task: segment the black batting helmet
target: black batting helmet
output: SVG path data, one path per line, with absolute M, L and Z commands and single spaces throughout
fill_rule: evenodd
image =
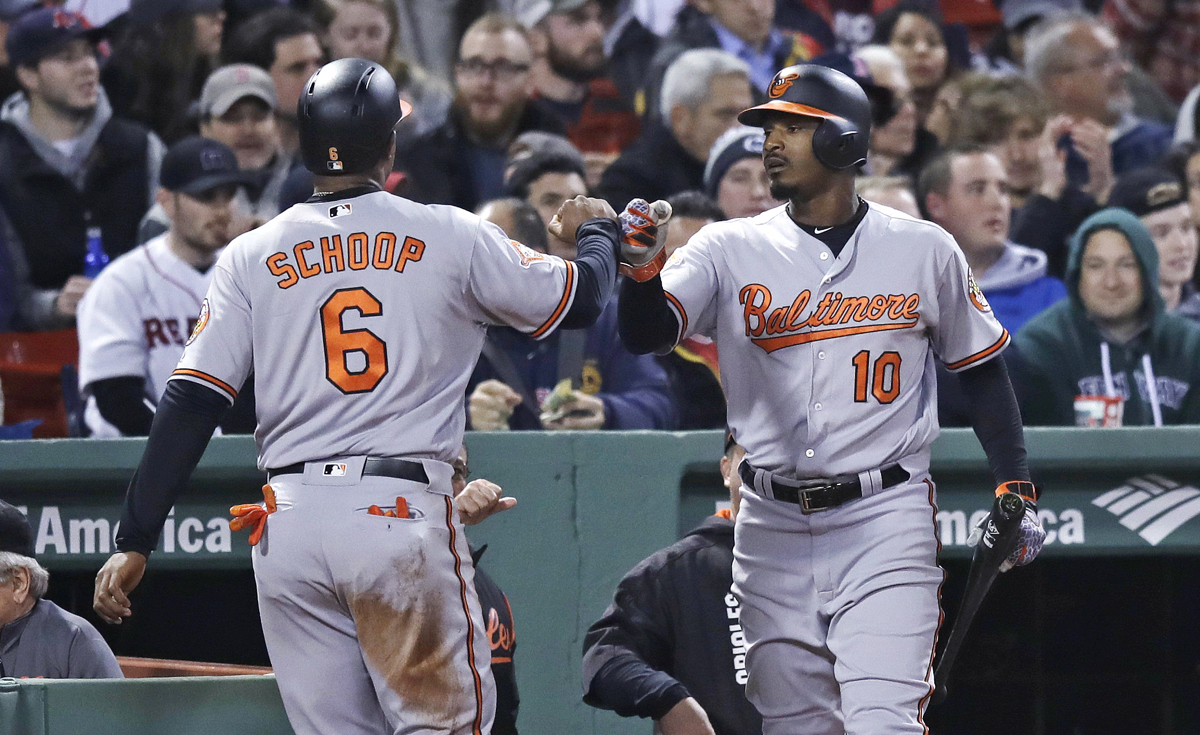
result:
M 343 58 L 324 65 L 308 80 L 299 98 L 297 110 L 300 147 L 305 167 L 314 174 L 328 176 L 362 173 L 378 163 L 387 152 L 396 125 L 411 112 L 412 106 L 400 99 L 394 80 L 382 65 L 360 58 Z
M 838 171 L 861 165 L 866 161 L 872 117 L 871 105 L 862 87 L 847 75 L 825 66 L 810 64 L 803 64 L 785 68 L 777 73 L 768 89 L 769 100 L 765 103 L 742 112 L 737 119 L 745 125 L 760 126 L 767 113 L 775 111 L 822 119 L 821 123 L 814 133 L 812 143 L 815 156 L 824 165 Z

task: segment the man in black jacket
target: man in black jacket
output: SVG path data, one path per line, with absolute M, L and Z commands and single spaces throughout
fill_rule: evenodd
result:
M 0 110 L 0 201 L 10 226 L 5 234 L 12 261 L 20 329 L 46 329 L 71 327 L 78 302 L 92 281 L 84 269 L 90 231 L 108 257 L 115 257 L 135 247 L 138 225 L 157 192 L 159 165 L 164 150 L 160 139 L 140 125 L 113 117 L 112 109 L 100 84 L 95 35 L 81 16 L 49 8 L 29 12 L 10 28 L 5 47 L 23 92 L 7 99 Z
M 751 104 L 753 99 L 747 63 L 724 51 L 706 48 L 687 51 L 675 60 L 665 75 L 658 109 L 660 119 L 648 123 L 637 138 L 603 174 L 598 188 L 599 194 L 618 210 L 633 198 L 641 198 L 651 201 L 668 198 L 683 191 L 703 189 L 705 165 L 713 145 L 722 133 L 735 125 L 740 105 Z
M 529 98 L 533 91 L 530 73 L 533 57 L 526 30 L 512 18 L 489 13 L 473 23 L 463 35 L 455 71 L 456 99 L 448 121 L 397 153 L 396 169 L 404 173 L 406 181 L 397 193 L 420 203 L 450 204 L 473 211 L 482 203 L 502 196 L 507 146 L 522 132 L 537 130 L 566 135 L 566 125 L 552 112 Z
M 741 481 L 736 468 L 746 453 L 728 433 L 720 468 L 731 497 L 732 511 L 711 516 L 683 539 L 643 560 L 620 582 L 614 600 L 601 619 L 590 627 L 584 639 L 584 701 L 595 707 L 614 710 L 620 715 L 652 718 L 663 735 L 682 733 L 714 733 L 718 735 L 746 735 L 762 733 L 761 718 L 745 697 L 745 642 L 738 619 L 740 603 L 731 591 L 735 515 L 739 506 Z

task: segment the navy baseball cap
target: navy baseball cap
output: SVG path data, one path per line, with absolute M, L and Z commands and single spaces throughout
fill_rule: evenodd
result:
M 84 16 L 76 13 L 54 8 L 40 8 L 26 13 L 18 18 L 9 29 L 6 41 L 6 49 L 11 66 L 35 66 L 39 60 L 56 51 L 68 42 L 81 38 L 97 42 L 104 36 L 104 28 L 93 28 Z
M 34 538 L 31 526 L 25 515 L 14 506 L 0 499 L 0 552 L 10 552 L 30 557 L 34 557 Z
M 247 175 L 240 170 L 234 151 L 222 142 L 198 136 L 192 136 L 177 142 L 168 149 L 162 160 L 160 176 L 160 186 L 170 191 L 193 195 L 204 194 L 220 186 L 248 183 Z

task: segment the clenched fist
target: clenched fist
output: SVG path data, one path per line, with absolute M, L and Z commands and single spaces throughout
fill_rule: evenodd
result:
M 578 228 L 588 220 L 596 218 L 607 218 L 616 221 L 617 215 L 610 205 L 603 200 L 584 196 L 577 196 L 564 202 L 547 227 L 550 234 L 565 242 L 574 243 Z
M 496 484 L 484 479 L 480 479 L 469 482 L 456 497 L 455 501 L 458 507 L 460 519 L 464 525 L 474 525 L 497 513 L 510 509 L 517 505 L 517 499 L 509 497 L 502 497 L 502 489 Z
M 477 385 L 468 400 L 468 411 L 471 428 L 478 431 L 509 430 L 508 420 L 516 406 L 522 401 L 522 397 L 512 388 L 498 380 L 490 379 Z

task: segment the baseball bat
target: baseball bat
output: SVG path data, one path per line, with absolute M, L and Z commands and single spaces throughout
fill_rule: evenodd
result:
M 1025 500 L 1015 493 L 1004 493 L 996 498 L 991 511 L 985 522 L 982 537 L 975 548 L 970 567 L 967 584 L 957 618 L 952 629 L 934 674 L 936 689 L 932 698 L 932 704 L 940 704 L 948 695 L 948 680 L 972 621 L 1000 571 L 1000 565 L 1012 552 L 1019 538 L 1020 523 L 1025 511 Z

